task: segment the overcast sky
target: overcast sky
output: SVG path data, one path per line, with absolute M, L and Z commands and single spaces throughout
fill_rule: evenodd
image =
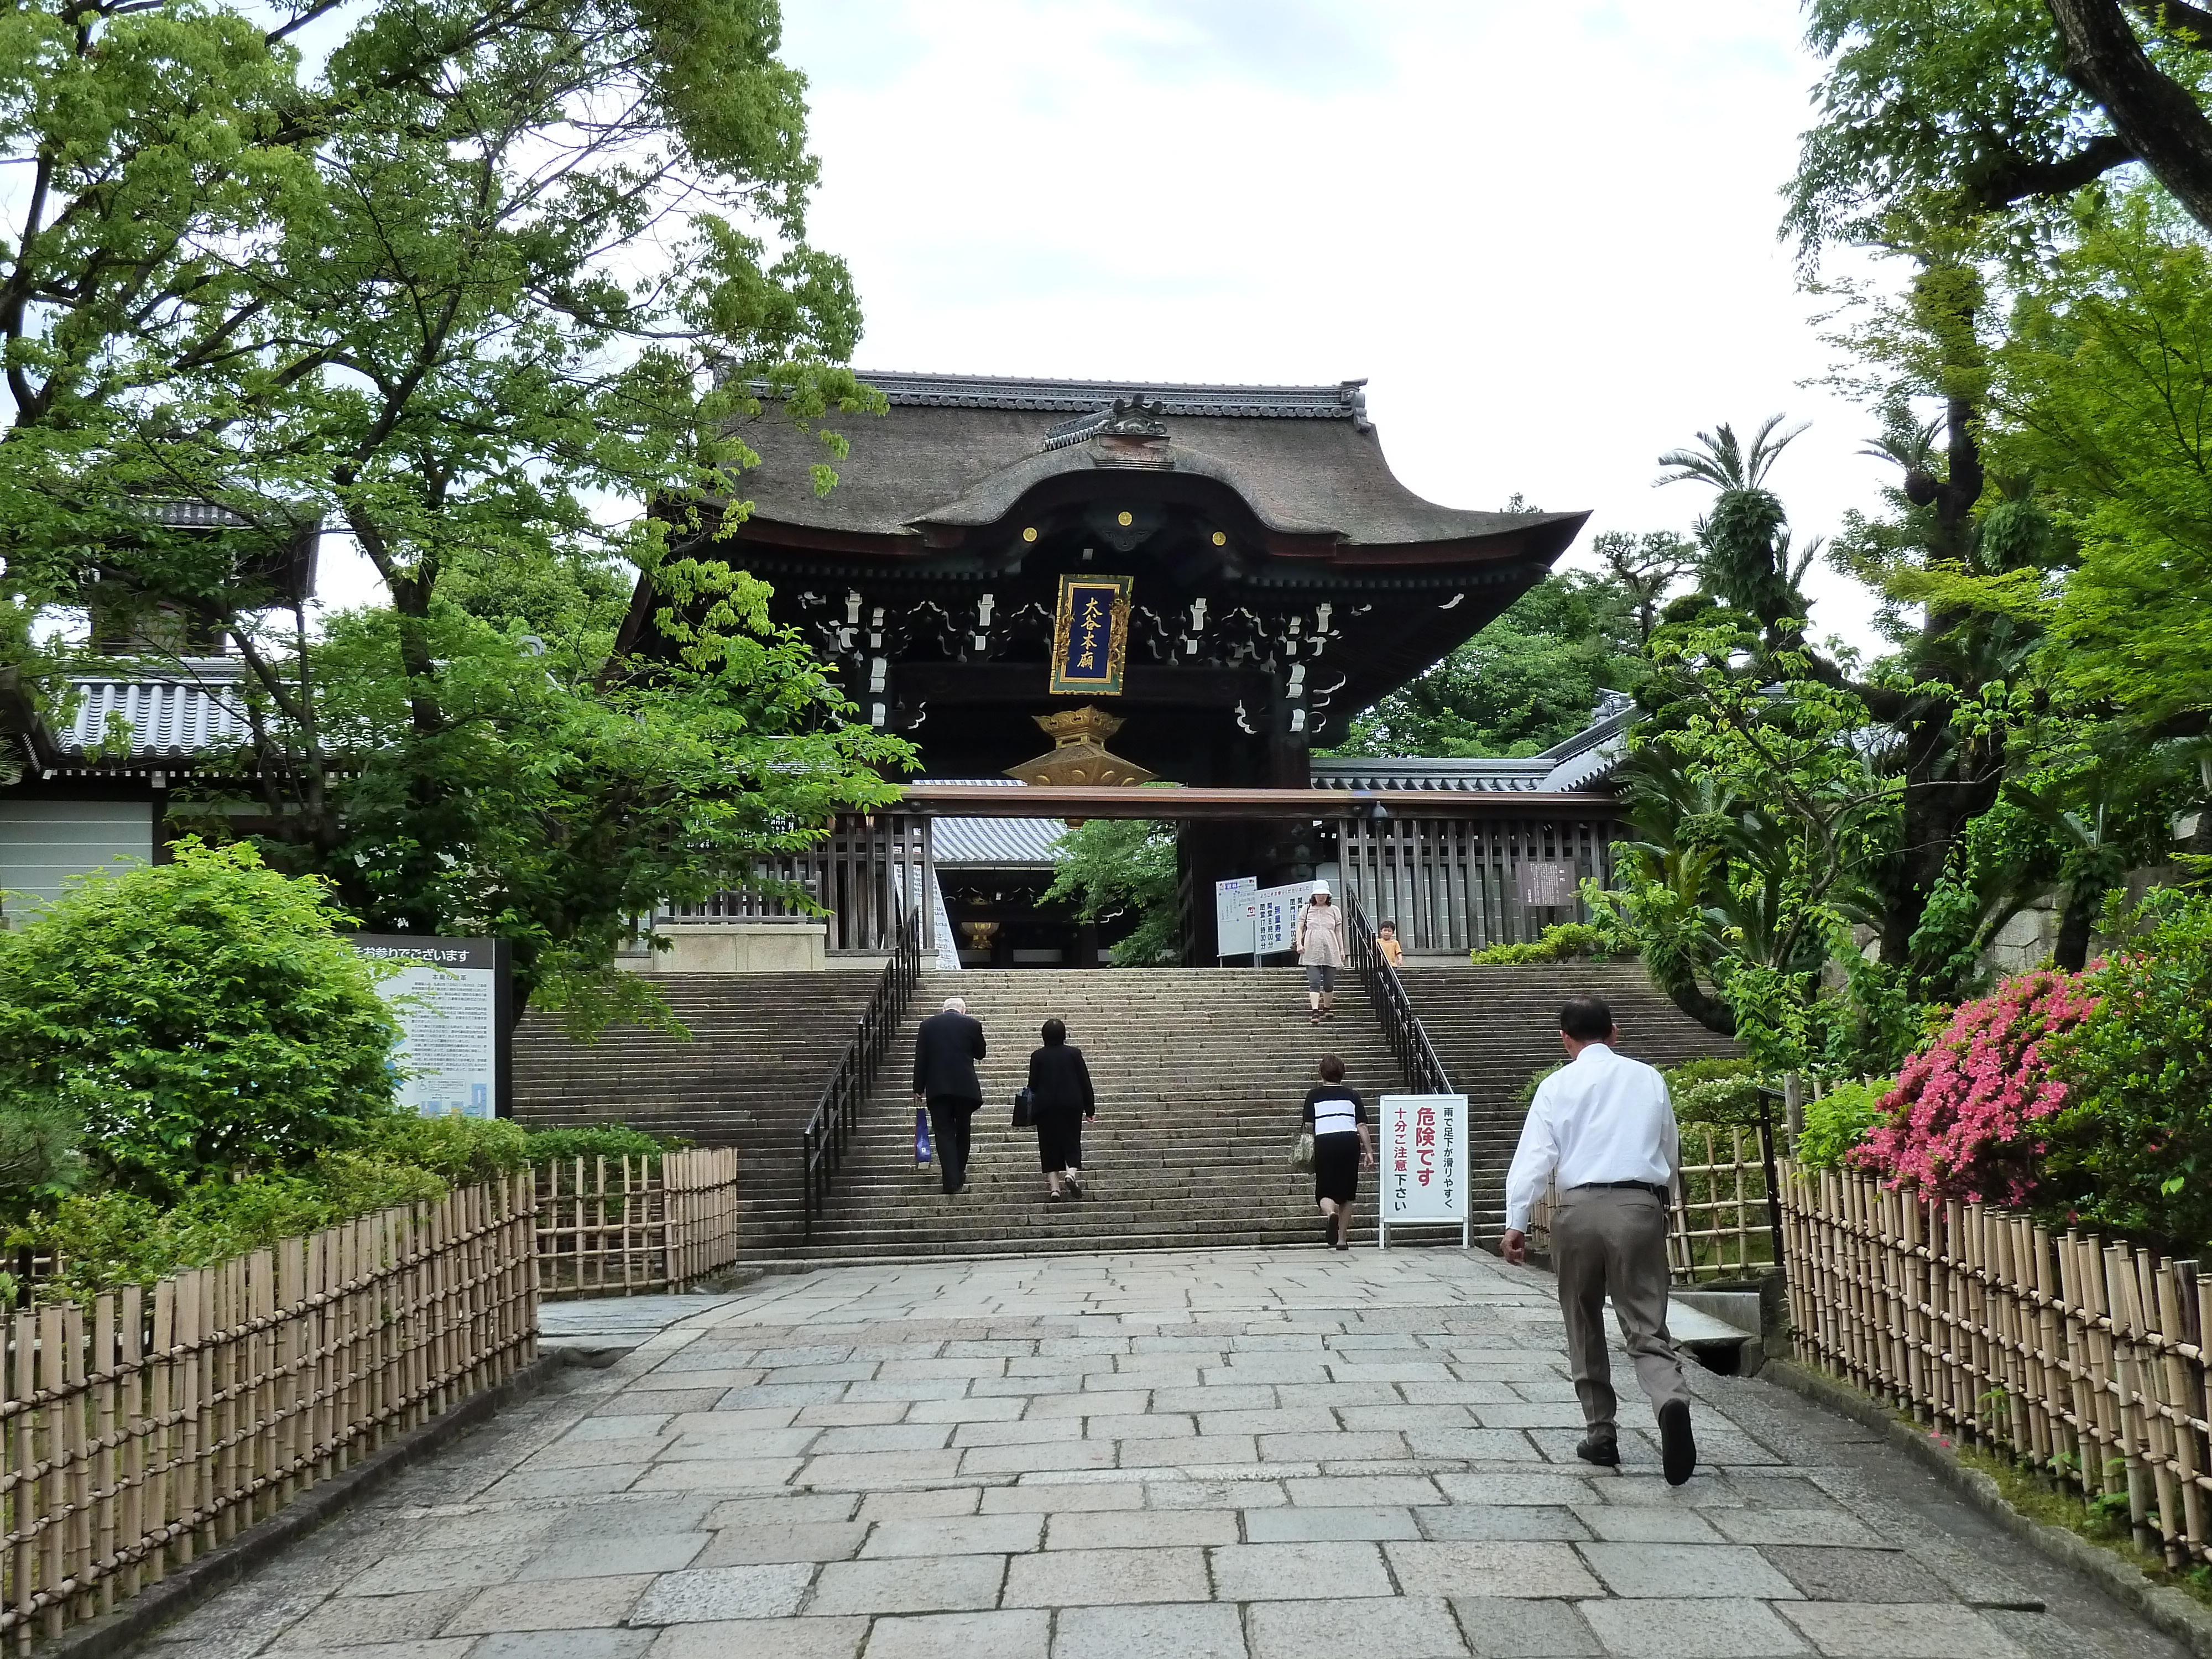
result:
M 1555 0 L 786 0 L 786 57 L 810 76 L 813 146 L 823 169 L 810 234 L 850 261 L 868 320 L 855 362 L 864 369 L 1249 383 L 1328 383 L 1364 376 L 1387 455 L 1409 487 L 1445 505 L 1494 509 L 1516 493 L 1545 509 L 1592 508 L 1590 533 L 1690 526 L 1711 499 L 1699 485 L 1654 486 L 1657 454 L 1725 420 L 1745 430 L 1778 410 L 1812 425 L 1771 474 L 1799 538 L 1831 532 L 1847 507 L 1873 507 L 1884 468 L 1856 453 L 1876 422 L 1812 380 L 1834 365 L 1777 226 L 1819 65 L 1805 53 L 1790 0 L 1700 0 L 1692 7 Z M 1823 567 L 1811 577 L 1815 629 L 1872 645 L 1868 596 Z M 325 603 L 360 603 L 374 577 L 337 541 L 325 542 Z
M 1545 509 L 1594 508 L 1591 530 L 1689 529 L 1711 493 L 1691 484 L 1653 489 L 1657 453 L 1725 419 L 1742 428 L 1779 410 L 1814 423 L 1772 475 L 1800 536 L 1828 532 L 1845 507 L 1871 507 L 1882 469 L 1855 454 L 1875 421 L 1807 380 L 1832 365 L 1776 227 L 1818 66 L 1802 49 L 1800 13 L 1789 0 L 1702 0 L 1689 8 L 1569 0 L 786 0 L 786 56 L 811 76 L 813 145 L 823 166 L 811 235 L 851 262 L 868 320 L 855 363 L 864 368 L 1219 382 L 1324 383 L 1364 376 L 1387 455 L 1409 487 L 1446 505 L 1496 508 L 1516 491 Z M 1826 572 L 1814 580 L 1816 628 L 1864 640 L 1870 605 Z

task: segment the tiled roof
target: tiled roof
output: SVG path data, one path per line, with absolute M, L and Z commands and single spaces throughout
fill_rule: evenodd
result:
M 1057 862 L 1051 845 L 1067 830 L 1064 822 L 1053 818 L 939 817 L 932 825 L 932 860 L 938 867 L 1049 868 Z M 932 779 L 927 782 L 1024 787 L 1017 780 L 999 777 L 981 779 Z
M 1400 758 L 1317 758 L 1310 763 L 1312 787 L 1356 790 L 1561 793 L 1588 789 L 1603 782 L 1626 755 L 1626 732 L 1638 716 L 1634 702 L 1624 693 L 1602 692 L 1589 726 L 1535 756 L 1520 758 L 1416 759 Z
M 1303 386 L 1165 384 L 1140 380 L 1077 380 L 906 373 L 860 372 L 859 379 L 882 392 L 890 405 L 1006 410 L 1082 414 L 1102 409 L 1115 400 L 1140 398 L 1172 416 L 1224 417 L 1364 421 L 1364 380 L 1347 380 L 1332 386 Z
M 1429 759 L 1383 757 L 1315 758 L 1310 763 L 1310 784 L 1314 788 L 1352 790 L 1432 791 L 1457 793 L 1534 792 L 1544 789 L 1553 763 L 1534 757 L 1522 759 L 1504 758 Z
M 235 659 L 185 659 L 180 669 L 143 676 L 80 675 L 73 682 L 80 695 L 68 725 L 57 734 L 57 746 L 64 757 L 82 760 L 87 750 L 104 742 L 110 713 L 120 713 L 131 727 L 131 760 L 187 760 L 245 742 L 250 733 L 235 690 L 244 665 Z
M 1515 566 L 1557 556 L 1577 533 L 1586 514 L 1517 514 L 1448 507 L 1422 499 L 1393 475 L 1364 408 L 1363 382 L 1316 387 L 1213 386 L 861 373 L 890 402 L 886 415 L 808 423 L 835 426 L 848 443 L 836 488 L 824 495 L 816 488 L 816 467 L 825 459 L 820 436 L 769 410 L 732 428 L 759 459 L 735 483 L 751 504 L 749 522 L 858 536 L 919 538 L 927 531 L 974 531 L 999 523 L 1040 487 L 1067 488 L 1095 475 L 1098 461 L 1084 445 L 1054 447 L 1055 429 L 1126 399 L 1158 406 L 1169 438 L 1169 469 L 1182 478 L 1208 480 L 1239 497 L 1267 532 L 1326 538 L 1346 550 L 1456 545 L 1458 581 L 1495 562 Z

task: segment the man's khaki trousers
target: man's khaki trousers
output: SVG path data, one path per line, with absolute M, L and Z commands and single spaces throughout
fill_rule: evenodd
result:
M 1617 1437 L 1616 1407 L 1602 1316 L 1608 1292 L 1643 1389 L 1656 1409 L 1670 1401 L 1689 1401 L 1680 1362 L 1667 1329 L 1669 1277 L 1666 1251 L 1667 1209 L 1652 1192 L 1632 1188 L 1579 1188 L 1563 1194 L 1553 1220 L 1551 1237 L 1571 1373 L 1591 1435 L 1601 1439 Z

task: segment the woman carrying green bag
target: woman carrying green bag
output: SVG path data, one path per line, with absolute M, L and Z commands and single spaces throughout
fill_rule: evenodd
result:
M 1375 1167 L 1376 1159 L 1366 1109 L 1358 1093 L 1345 1085 L 1345 1062 L 1334 1054 L 1324 1054 L 1317 1064 L 1318 1085 L 1310 1091 L 1303 1109 L 1302 1122 L 1310 1134 L 1316 1202 L 1324 1221 L 1323 1243 L 1340 1250 L 1348 1249 L 1360 1169 Z

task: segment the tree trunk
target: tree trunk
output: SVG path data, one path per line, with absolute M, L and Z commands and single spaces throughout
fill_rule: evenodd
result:
M 1646 969 L 1657 986 L 1681 1012 L 1716 1034 L 1733 1038 L 1736 1033 L 1735 1016 L 1728 1003 L 1705 992 L 1698 983 L 1694 973 L 1669 970 L 1664 964 L 1655 964 L 1648 955 L 1644 959 Z
M 2068 76 L 2102 107 L 2118 134 L 2198 223 L 2212 230 L 2212 124 L 2191 92 L 2152 64 L 2117 0 L 2045 0 L 2062 39 Z
M 2103 890 L 2100 885 L 2075 885 L 2067 891 L 2053 952 L 2054 963 L 2062 972 L 2078 973 L 2085 968 L 2094 922 Z

